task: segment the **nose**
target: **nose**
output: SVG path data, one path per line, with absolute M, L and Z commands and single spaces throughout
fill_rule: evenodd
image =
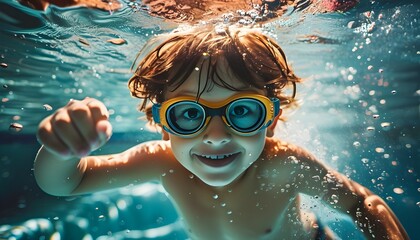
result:
M 226 124 L 223 121 L 220 116 L 215 116 L 210 119 L 210 121 L 207 126 L 205 132 L 205 133 L 203 137 L 203 142 L 210 145 L 216 146 L 220 146 L 230 142 L 231 140 L 231 135 L 228 131 Z

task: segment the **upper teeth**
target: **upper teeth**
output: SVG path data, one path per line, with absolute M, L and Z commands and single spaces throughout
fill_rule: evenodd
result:
M 203 157 L 210 159 L 215 159 L 213 160 L 220 159 L 221 159 L 229 157 L 233 155 L 234 154 L 225 154 L 223 155 L 200 155 Z

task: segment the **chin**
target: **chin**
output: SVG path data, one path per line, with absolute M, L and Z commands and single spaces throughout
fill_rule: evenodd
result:
M 200 178 L 204 183 L 212 187 L 224 187 L 230 184 L 235 181 L 236 177 L 235 178 L 223 179 L 216 179 Z

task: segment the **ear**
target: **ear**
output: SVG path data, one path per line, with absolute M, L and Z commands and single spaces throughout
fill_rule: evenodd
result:
M 269 137 L 273 137 L 274 135 L 274 130 L 282 113 L 282 109 L 280 109 L 279 113 L 273 120 L 273 121 L 269 127 L 268 125 L 266 136 Z
M 165 141 L 169 140 L 169 133 L 167 132 L 162 128 L 161 132 L 162 134 L 162 140 L 166 140 Z

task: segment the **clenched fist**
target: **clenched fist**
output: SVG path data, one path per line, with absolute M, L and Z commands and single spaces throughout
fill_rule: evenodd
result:
M 37 136 L 40 142 L 48 151 L 57 155 L 64 159 L 68 159 L 74 157 L 83 157 L 105 144 L 112 134 L 112 127 L 108 119 L 109 115 L 108 110 L 102 102 L 93 98 L 86 98 L 82 100 L 72 100 L 65 106 L 59 109 L 53 114 L 45 118 L 39 125 Z

